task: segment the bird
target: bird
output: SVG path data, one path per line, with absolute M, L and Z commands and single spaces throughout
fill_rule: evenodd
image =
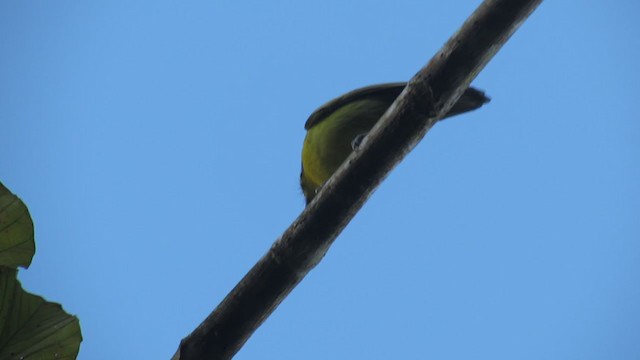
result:
M 328 102 L 321 106 L 310 115 L 305 124 L 306 135 L 303 144 L 301 162 L 300 184 L 307 204 L 309 204 L 319 190 L 350 154 L 353 150 L 357 148 L 363 138 L 395 100 L 406 86 L 406 82 L 394 82 L 367 86 L 351 91 Z M 483 91 L 469 87 L 464 92 L 456 103 L 442 119 L 474 110 L 490 101 Z

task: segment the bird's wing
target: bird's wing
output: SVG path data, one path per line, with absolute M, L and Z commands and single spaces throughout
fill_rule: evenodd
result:
M 397 82 L 384 84 L 372 85 L 354 90 L 334 99 L 323 105 L 310 115 L 305 124 L 305 130 L 309 129 L 328 117 L 333 112 L 339 108 L 351 102 L 367 97 L 375 97 L 384 99 L 390 103 L 394 101 L 400 94 L 406 85 L 406 82 Z M 491 100 L 483 91 L 470 87 L 468 87 L 456 103 L 442 119 L 446 118 L 477 109 Z
M 307 120 L 305 124 L 306 131 L 326 118 L 333 112 L 344 105 L 362 98 L 373 96 L 378 97 L 389 97 L 391 102 L 400 94 L 406 85 L 406 82 L 398 82 L 394 83 L 388 83 L 368 86 L 351 91 L 326 103 L 313 112 Z

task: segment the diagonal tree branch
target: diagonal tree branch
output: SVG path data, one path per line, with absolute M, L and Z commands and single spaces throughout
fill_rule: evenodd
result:
M 428 64 L 415 75 L 402 93 L 365 138 L 359 149 L 352 154 L 325 185 L 310 204 L 218 306 L 191 334 L 182 341 L 174 359 L 230 359 L 288 294 L 322 258 L 331 244 L 385 177 L 424 136 L 434 123 L 448 111 L 481 70 L 542 0 L 485 0 Z

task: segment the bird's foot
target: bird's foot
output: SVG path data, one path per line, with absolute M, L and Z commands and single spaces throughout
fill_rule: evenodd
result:
M 363 134 L 360 134 L 355 137 L 354 138 L 351 143 L 352 150 L 354 151 L 358 150 L 363 140 L 366 135 L 366 133 L 361 133 Z

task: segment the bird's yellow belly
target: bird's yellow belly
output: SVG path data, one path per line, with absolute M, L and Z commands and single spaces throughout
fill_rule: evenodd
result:
M 314 191 L 327 181 L 352 151 L 352 142 L 355 137 L 368 132 L 387 108 L 387 104 L 363 100 L 351 103 L 337 110 L 326 119 L 309 129 L 304 141 L 302 155 L 302 164 L 303 170 L 302 177 L 303 189 L 306 194 L 308 190 Z

